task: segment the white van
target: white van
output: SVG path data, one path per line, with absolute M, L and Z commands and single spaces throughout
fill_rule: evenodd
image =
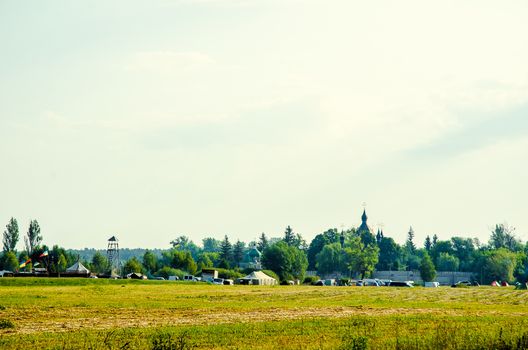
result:
M 433 288 L 438 288 L 440 285 L 440 283 L 438 282 L 424 282 L 424 287 Z

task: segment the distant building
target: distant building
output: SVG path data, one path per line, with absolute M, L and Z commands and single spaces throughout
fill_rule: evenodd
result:
M 366 231 L 370 233 L 372 233 L 372 232 L 367 223 L 367 219 L 368 219 L 365 208 L 364 211 L 361 217 L 362 222 L 360 226 L 358 227 L 357 232 L 358 234 L 364 231 Z
M 202 270 L 202 280 L 205 281 L 212 281 L 216 278 L 218 278 L 218 271 L 215 269 L 205 268 L 203 269 Z
M 240 263 L 240 267 L 243 268 L 250 268 L 258 270 L 262 269 L 261 262 L 262 253 L 254 246 L 253 246 L 244 254 L 244 258 L 243 262 Z

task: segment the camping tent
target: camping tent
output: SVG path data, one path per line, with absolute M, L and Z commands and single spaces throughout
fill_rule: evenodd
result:
M 90 272 L 82 263 L 78 262 L 75 263 L 75 264 L 68 268 L 66 270 L 65 274 L 78 275 L 88 275 L 91 273 Z
M 255 271 L 244 277 L 237 280 L 237 283 L 242 284 L 263 285 L 275 285 L 277 284 L 277 280 L 269 276 L 263 272 L 261 271 Z

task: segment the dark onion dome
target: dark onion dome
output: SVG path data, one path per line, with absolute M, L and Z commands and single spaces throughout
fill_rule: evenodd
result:
M 366 231 L 370 232 L 370 229 L 367 224 L 367 220 L 368 218 L 366 214 L 366 210 L 364 210 L 364 211 L 361 218 L 362 219 L 362 223 L 358 229 L 357 232 Z

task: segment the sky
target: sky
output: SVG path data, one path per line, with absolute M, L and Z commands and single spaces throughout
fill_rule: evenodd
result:
M 404 243 L 410 225 L 420 246 L 426 235 L 475 237 L 486 243 L 493 225 L 508 222 L 523 241 L 528 241 L 528 216 L 526 212 L 528 169 L 528 3 L 524 1 L 423 1 L 277 0 L 37 1 L 0 0 L 0 230 L 15 216 L 24 234 L 33 218 L 39 221 L 45 244 L 74 248 L 105 248 L 109 237 L 116 234 L 122 247 L 167 248 L 173 238 L 184 234 L 199 244 L 204 236 L 252 242 L 263 232 L 272 237 L 281 236 L 288 224 L 308 240 L 327 229 L 358 226 L 365 205 L 372 230 L 382 227 L 386 235 Z

